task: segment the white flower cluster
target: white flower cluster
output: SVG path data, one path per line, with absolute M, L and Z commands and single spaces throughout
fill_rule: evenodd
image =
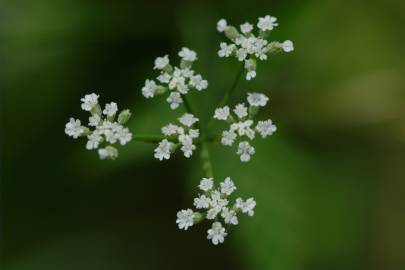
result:
M 255 150 L 253 146 L 251 146 L 248 140 L 253 140 L 257 131 L 263 139 L 268 136 L 271 135 L 276 131 L 276 127 L 270 119 L 263 121 L 258 121 L 255 128 L 253 118 L 260 108 L 266 106 L 269 99 L 266 95 L 259 93 L 248 93 L 247 100 L 249 107 L 246 106 L 245 103 L 241 103 L 235 106 L 233 110 L 234 115 L 232 115 L 230 108 L 227 106 L 215 109 L 214 119 L 226 121 L 231 124 L 229 130 L 223 131 L 221 141 L 222 144 L 228 146 L 232 146 L 239 136 L 241 139 L 236 153 L 239 155 L 242 162 L 246 162 L 250 160 L 251 156 L 255 154 Z
M 216 190 L 214 186 L 213 178 L 203 178 L 198 187 L 203 192 L 194 199 L 194 205 L 200 212 L 191 209 L 181 210 L 177 213 L 177 218 L 176 222 L 179 228 L 185 230 L 194 225 L 200 222 L 204 219 L 213 220 L 212 227 L 207 232 L 207 239 L 211 240 L 214 245 L 225 242 L 223 241 L 227 235 L 226 229 L 218 219 L 222 218 L 225 225 L 236 225 L 239 223 L 237 214 L 241 212 L 253 217 L 256 204 L 254 199 L 250 198 L 245 201 L 241 198 L 237 198 L 232 206 L 227 198 L 236 190 L 236 187 L 231 179 L 228 176 L 220 185 Z
M 87 136 L 88 141 L 85 148 L 89 150 L 98 149 L 98 154 L 101 159 L 115 159 L 118 155 L 118 150 L 114 147 L 112 145 L 118 142 L 122 145 L 127 144 L 132 138 L 132 134 L 129 129 L 123 126 L 127 122 L 131 115 L 130 110 L 124 110 L 119 113 L 117 119 L 115 120 L 118 110 L 117 104 L 113 102 L 106 104 L 104 109 L 102 110 L 98 102 L 99 95 L 93 93 L 84 96 L 81 100 L 82 101 L 81 108 L 86 111 L 90 112 L 88 127 L 82 125 L 80 120 L 72 118 L 70 120 L 65 126 L 65 133 L 75 139 L 81 136 Z M 103 143 L 107 144 L 104 148 L 99 148 Z
M 161 128 L 161 130 L 164 135 L 170 139 L 164 139 L 159 143 L 157 148 L 154 151 L 154 157 L 162 161 L 164 159 L 169 159 L 171 155 L 180 144 L 181 150 L 186 158 L 192 157 L 191 156 L 196 147 L 193 143 L 193 139 L 199 138 L 199 129 L 193 129 L 192 126 L 200 120 L 190 113 L 186 113 L 177 120 L 183 125 L 181 126 L 175 125 L 171 123 Z M 171 141 L 177 141 L 175 143 Z
M 240 61 L 244 61 L 244 65 L 247 72 L 246 75 L 246 81 L 256 77 L 256 60 L 267 60 L 268 54 L 280 51 L 289 52 L 294 51 L 293 43 L 289 40 L 282 42 L 268 42 L 267 37 L 270 31 L 272 31 L 278 25 L 277 18 L 268 15 L 264 17 L 259 17 L 257 25 L 259 32 L 256 37 L 254 33 L 254 25 L 247 22 L 241 25 L 240 26 L 240 32 L 233 26 L 229 26 L 226 20 L 224 19 L 219 20 L 217 24 L 217 30 L 220 32 L 224 32 L 227 38 L 228 38 L 232 41 L 231 45 L 225 42 L 220 42 L 220 49 L 218 52 L 218 57 L 227 57 L 234 56 Z
M 208 87 L 208 81 L 203 79 L 200 74 L 196 74 L 192 67 L 193 62 L 197 60 L 197 56 L 196 52 L 184 47 L 178 54 L 182 59 L 179 67 L 174 67 L 170 65 L 168 55 L 156 58 L 154 68 L 160 71 L 160 74 L 157 78 L 158 84 L 153 80 L 146 80 L 143 88 L 142 89 L 142 93 L 145 98 L 152 98 L 156 95 L 163 94 L 169 90 L 170 94 L 166 100 L 170 105 L 171 110 L 177 109 L 182 102 L 183 102 L 182 95 L 186 95 L 190 89 L 196 89 L 200 91 Z

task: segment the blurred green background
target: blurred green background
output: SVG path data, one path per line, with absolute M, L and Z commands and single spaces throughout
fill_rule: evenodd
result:
M 405 269 L 405 81 L 404 47 L 405 5 L 403 1 L 178 1 L 22 0 L 1 0 L 0 5 L 1 175 L 1 269 L 13 270 L 170 269 L 298 270 L 351 269 Z M 216 55 L 222 37 L 215 29 L 217 20 L 223 17 L 237 25 L 267 14 L 278 17 L 280 26 L 271 33 L 274 40 L 293 39 L 296 49 L 293 53 L 273 56 L 266 62 L 259 62 L 257 79 L 239 84 L 233 103 L 243 100 L 247 91 L 262 91 L 271 96 L 270 106 L 259 114 L 261 119 L 271 117 L 278 127 L 278 132 L 268 139 L 254 141 L 257 153 L 249 164 L 240 164 L 238 157 L 227 148 L 214 145 L 210 148 L 214 161 L 214 173 L 218 181 L 229 175 L 235 180 L 241 197 L 255 196 L 258 205 L 254 218 L 243 217 L 222 246 L 214 247 L 206 238 L 207 222 L 184 233 L 176 228 L 175 215 L 179 209 L 190 207 L 202 174 L 195 154 L 189 161 L 179 155 L 167 162 L 158 162 L 152 155 L 154 146 L 133 142 L 120 150 L 120 157 L 115 161 L 99 161 L 95 152 L 85 150 L 85 140 L 74 141 L 64 134 L 64 125 L 71 116 L 86 119 L 86 114 L 80 111 L 80 97 L 89 92 L 100 93 L 102 103 L 113 101 L 132 110 L 131 130 L 137 135 L 158 133 L 160 127 L 180 115 L 180 111 L 170 111 L 164 99 L 144 100 L 140 91 L 145 79 L 157 75 L 152 69 L 155 57 L 168 53 L 173 57 L 183 45 L 198 51 L 199 59 L 194 68 L 210 81 L 207 91 L 190 94 L 191 101 L 203 122 L 208 119 L 225 89 L 230 86 L 238 70 L 236 61 L 219 59 Z

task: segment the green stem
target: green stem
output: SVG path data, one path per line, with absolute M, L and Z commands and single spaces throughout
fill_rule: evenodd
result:
M 144 135 L 134 135 L 132 138 L 133 141 L 136 141 L 148 143 L 158 143 L 162 140 L 166 138 L 166 137 L 158 135 L 150 135 L 152 136 Z
M 187 97 L 185 96 L 187 95 L 182 95 L 183 103 L 185 108 L 187 112 L 195 116 L 194 110 L 193 110 Z M 201 133 L 201 126 L 199 121 L 195 123 L 195 125 L 200 131 Z
M 213 170 L 212 163 L 211 161 L 207 143 L 206 142 L 202 142 L 201 145 L 201 154 L 200 152 L 202 163 L 202 169 L 204 170 L 206 177 L 210 178 L 213 177 Z
M 227 92 L 225 92 L 224 96 L 221 101 L 217 106 L 216 108 L 222 107 L 226 105 L 227 104 L 229 99 L 232 95 L 235 90 L 242 75 L 245 69 L 243 63 L 242 65 L 234 80 L 232 85 L 231 88 L 229 88 Z
M 219 108 L 225 106 L 228 102 L 230 98 L 234 92 L 239 82 L 241 77 L 244 72 L 244 65 L 243 63 L 235 78 L 232 85 L 231 86 L 225 93 L 222 99 L 215 108 Z M 207 125 L 210 129 L 214 123 L 214 118 L 211 118 Z

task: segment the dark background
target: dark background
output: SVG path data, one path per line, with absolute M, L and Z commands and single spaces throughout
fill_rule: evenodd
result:
M 405 239 L 405 80 L 404 47 L 405 5 L 402 1 L 172 1 L 2 0 L 0 4 L 1 171 L 1 269 L 13 270 L 114 269 L 275 269 L 279 270 L 368 269 L 394 270 L 404 269 Z M 188 160 L 179 155 L 167 162 L 160 162 L 153 158 L 153 146 L 134 142 L 120 149 L 120 157 L 115 161 L 99 161 L 96 153 L 85 150 L 85 140 L 74 141 L 63 133 L 68 117 L 88 118 L 80 109 L 80 98 L 88 92 L 100 93 L 102 103 L 114 101 L 134 112 L 129 127 L 137 135 L 158 133 L 161 126 L 173 120 L 181 111 L 170 111 L 163 97 L 145 101 L 140 92 L 145 79 L 157 75 L 152 69 L 155 57 L 169 53 L 172 58 L 183 45 L 198 51 L 199 58 L 194 68 L 210 82 L 205 92 L 190 94 L 191 101 L 203 122 L 211 116 L 215 105 L 232 82 L 239 68 L 236 61 L 220 59 L 216 55 L 222 35 L 216 32 L 216 22 L 223 17 L 236 26 L 246 21 L 255 23 L 258 17 L 267 14 L 278 17 L 280 25 L 270 34 L 273 40 L 293 39 L 296 48 L 294 53 L 274 56 L 258 65 L 258 76 L 254 81 L 240 83 L 232 103 L 242 101 L 247 91 L 261 91 L 271 96 L 270 105 L 258 115 L 262 120 L 270 116 L 278 126 L 278 132 L 267 140 L 255 140 L 256 154 L 249 164 L 240 164 L 238 157 L 227 148 L 215 145 L 210 148 L 214 161 L 214 173 L 218 181 L 229 175 L 236 181 L 240 197 L 254 196 L 258 204 L 254 218 L 243 217 L 222 246 L 214 247 L 206 238 L 207 222 L 186 232 L 177 230 L 174 214 L 180 209 L 190 207 L 202 174 L 197 154 Z

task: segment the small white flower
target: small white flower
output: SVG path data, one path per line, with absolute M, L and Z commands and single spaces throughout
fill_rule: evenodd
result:
M 93 114 L 93 115 L 89 117 L 89 126 L 94 126 L 94 127 L 98 126 L 101 120 L 101 117 L 97 114 Z
M 193 62 L 196 60 L 197 60 L 197 55 L 195 51 L 188 49 L 190 48 L 185 47 L 184 46 L 178 54 L 184 61 Z
M 102 148 L 98 150 L 98 152 L 100 159 L 104 159 L 108 158 L 109 154 L 107 150 L 104 148 Z
M 202 178 L 202 180 L 200 182 L 199 186 L 198 186 L 201 190 L 206 192 L 212 189 L 213 187 L 213 178 Z
M 259 17 L 259 20 L 257 25 L 259 29 L 260 29 L 263 31 L 267 31 L 267 30 L 271 31 L 276 26 L 278 26 L 277 19 L 276 17 L 273 17 L 269 15 L 264 16 L 266 17 Z
M 107 147 L 98 149 L 98 152 L 100 159 L 116 159 L 118 156 L 118 150 L 115 148 L 111 146 L 107 146 Z
M 220 45 L 220 50 L 218 52 L 218 56 L 222 58 L 223 57 L 228 57 L 235 51 L 236 47 L 234 44 L 228 44 L 224 42 L 221 42 Z
M 205 209 L 209 208 L 210 204 L 210 198 L 204 195 L 200 195 L 200 196 L 194 199 L 194 206 L 198 209 Z
M 174 110 L 175 109 L 179 107 L 179 106 L 183 101 L 183 100 L 179 92 L 171 92 L 169 96 L 166 100 L 170 105 L 170 108 Z
M 289 40 L 287 40 L 282 43 L 282 48 L 284 52 L 290 52 L 294 50 L 293 42 Z
M 84 128 L 85 127 L 81 126 L 81 122 L 79 119 L 75 120 L 74 118 L 70 118 L 70 120 L 65 126 L 65 133 L 69 136 L 74 137 L 72 138 L 76 139 L 83 134 L 84 130 Z
M 178 117 L 179 122 L 188 127 L 190 127 L 195 123 L 199 121 L 199 119 L 195 117 L 194 116 L 194 115 L 187 113 L 184 114 L 184 115 L 179 118 Z
M 198 138 L 199 136 L 199 130 L 197 129 L 190 129 L 189 132 L 189 136 L 192 138 Z
M 168 55 L 166 55 L 162 57 L 157 57 L 154 63 L 155 65 L 154 64 L 154 69 L 158 69 L 160 70 L 166 67 L 169 63 L 169 59 Z
M 157 148 L 153 151 L 155 152 L 154 155 L 155 158 L 160 160 L 161 161 L 164 159 L 169 159 L 170 157 L 172 147 L 172 143 L 167 140 L 168 139 L 163 139 L 159 144 Z
M 269 99 L 266 95 L 259 93 L 248 93 L 248 97 L 247 98 L 248 102 L 251 106 L 262 107 L 266 106 L 267 103 Z
M 233 111 L 234 111 L 235 114 L 241 119 L 247 116 L 248 115 L 247 108 L 243 103 L 236 105 Z
M 163 73 L 162 73 L 157 77 L 157 81 L 158 80 L 162 83 L 168 84 L 170 82 L 171 78 L 170 74 L 169 74 L 165 72 Z
M 240 24 L 240 29 L 242 33 L 247 34 L 245 33 L 250 33 L 253 29 L 253 25 L 247 22 L 245 23 L 241 25 Z
M 254 70 L 250 71 L 249 70 L 246 74 L 246 80 L 250 80 L 256 77 L 256 71 Z
M 224 239 L 227 235 L 225 228 L 223 228 L 221 223 L 219 222 L 214 222 L 212 225 L 211 230 L 210 228 L 207 232 L 208 234 L 207 239 L 210 239 L 214 245 L 225 242 L 224 241 Z
M 245 60 L 247 56 L 247 52 L 246 49 L 242 48 L 239 48 L 236 53 L 236 55 L 239 61 L 243 61 Z
M 117 139 L 118 139 L 121 145 L 125 145 L 126 143 L 130 142 L 132 138 L 132 134 L 129 130 L 128 128 L 123 128 L 125 127 L 119 126 L 121 127 L 117 129 L 116 132 Z
M 179 138 L 180 143 L 182 144 L 181 151 L 183 151 L 185 157 L 187 158 L 191 157 L 191 156 L 193 152 L 196 148 L 196 147 L 192 142 L 192 138 L 188 135 L 180 135 Z
M 194 213 L 191 209 L 186 209 L 188 210 L 182 210 L 177 213 L 177 218 L 176 222 L 178 225 L 179 229 L 183 229 L 186 230 L 193 225 L 194 221 L 195 214 Z
M 216 205 L 214 206 L 207 211 L 207 213 L 206 217 L 208 220 L 212 220 L 216 218 L 219 213 L 221 212 L 222 208 L 221 206 Z M 210 202 L 212 202 L 211 200 Z
M 86 111 L 90 111 L 98 104 L 98 100 L 99 96 L 93 93 L 91 94 L 85 95 L 84 98 L 81 98 L 82 104 L 81 103 L 81 108 Z
M 219 207 L 221 209 L 226 206 L 227 206 L 229 202 L 228 201 L 225 197 L 224 199 L 222 195 L 218 190 L 215 190 L 211 192 L 211 206 L 215 208 L 215 207 Z
M 207 88 L 208 86 L 208 82 L 207 80 L 203 80 L 201 75 L 195 75 L 190 78 L 190 85 L 194 86 L 196 89 L 200 91 Z
M 227 120 L 230 114 L 230 110 L 228 106 L 225 106 L 221 108 L 218 108 L 215 110 L 214 119 L 221 120 Z
M 250 139 L 253 140 L 255 135 L 254 130 L 251 129 L 253 122 L 252 120 L 247 120 L 242 122 L 234 123 L 232 124 L 230 130 L 235 132 L 236 130 L 239 136 L 246 136 Z
M 242 162 L 246 162 L 250 160 L 252 155 L 255 154 L 255 149 L 246 141 L 242 141 L 244 142 L 240 142 L 238 148 L 237 153 L 240 157 L 240 159 Z
M 149 80 L 147 79 L 143 88 L 142 89 L 142 93 L 145 98 L 153 98 L 155 94 L 157 87 L 156 83 L 152 80 Z
M 231 224 L 236 225 L 238 224 L 238 219 L 236 213 L 236 211 L 228 209 L 227 207 L 224 207 L 222 210 L 221 216 L 224 218 L 224 222 L 227 224 Z
M 95 131 L 87 137 L 88 139 L 88 141 L 86 145 L 86 149 L 90 150 L 99 148 L 98 147 L 100 142 L 101 142 L 102 138 L 99 132 Z
M 236 190 L 236 188 L 233 182 L 230 178 L 231 177 L 226 177 L 223 183 L 222 181 L 220 184 L 221 189 L 221 193 L 222 193 L 229 196 L 230 195 Z
M 222 32 L 224 32 L 226 29 L 227 25 L 227 21 L 224 19 L 220 19 L 217 23 L 217 31 Z
M 103 110 L 103 114 L 109 116 L 114 116 L 118 110 L 118 107 L 116 103 L 115 102 L 111 102 L 111 103 L 105 105 L 105 109 Z
M 224 145 L 230 146 L 233 145 L 234 142 L 237 136 L 238 135 L 234 132 L 232 131 L 228 131 L 224 130 L 222 134 L 221 143 Z
M 235 204 L 237 208 L 241 209 L 243 213 L 247 213 L 249 216 L 253 216 L 254 214 L 254 209 L 256 205 L 256 203 L 254 199 L 252 198 L 247 199 L 249 200 L 244 201 L 240 198 L 236 199 L 236 204 Z
M 177 125 L 174 125 L 170 123 L 171 124 L 169 124 L 165 126 L 163 126 L 161 130 L 164 135 L 166 136 L 170 136 L 176 134 L 178 132 L 179 128 Z
M 262 138 L 266 138 L 268 136 L 273 134 L 277 129 L 277 128 L 272 122 L 269 118 L 268 120 L 264 121 L 259 121 L 256 126 L 256 130 L 259 132 Z

